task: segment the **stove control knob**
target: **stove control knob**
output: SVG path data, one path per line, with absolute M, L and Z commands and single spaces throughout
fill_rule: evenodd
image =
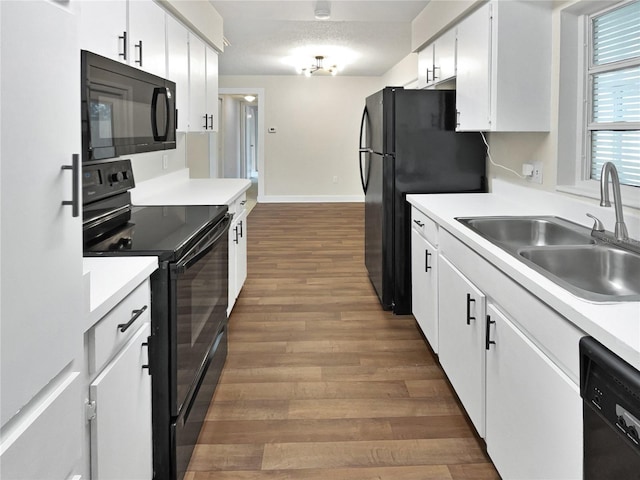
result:
M 117 173 L 113 173 L 110 175 L 110 179 L 112 183 L 117 183 L 123 180 L 124 180 L 125 177 L 123 172 L 115 172 Z

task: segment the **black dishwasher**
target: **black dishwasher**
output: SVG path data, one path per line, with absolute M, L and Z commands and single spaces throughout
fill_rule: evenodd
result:
M 580 340 L 580 360 L 581 394 L 583 401 L 584 439 L 584 480 L 603 480 L 607 479 L 624 480 L 640 480 L 640 372 L 591 337 L 585 337 Z

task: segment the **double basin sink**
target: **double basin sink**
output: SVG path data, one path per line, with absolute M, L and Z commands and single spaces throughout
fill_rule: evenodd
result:
M 558 217 L 548 216 L 537 216 L 533 217 L 480 217 L 458 218 L 458 221 L 578 297 L 595 302 L 640 301 L 640 255 L 619 248 L 604 241 L 595 239 L 588 228 Z

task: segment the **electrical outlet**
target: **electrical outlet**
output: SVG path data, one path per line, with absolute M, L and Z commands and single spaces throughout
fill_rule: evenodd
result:
M 168 165 L 169 159 L 168 161 L 168 156 L 167 154 L 163 154 L 162 161 L 162 167 L 164 170 L 168 169 Z
M 532 183 L 542 184 L 543 180 L 543 170 L 542 163 L 540 162 L 533 162 L 533 171 L 529 181 L 534 182 Z

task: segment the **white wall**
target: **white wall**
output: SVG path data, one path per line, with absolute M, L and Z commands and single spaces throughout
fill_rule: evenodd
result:
M 265 112 L 265 121 L 261 128 L 276 127 L 276 133 L 266 133 L 264 145 L 264 168 L 260 175 L 264 182 L 263 196 L 259 201 L 358 201 L 362 199 L 358 162 L 358 145 L 360 120 L 366 97 L 381 87 L 381 77 L 337 77 L 271 76 L 220 76 L 219 88 L 264 88 Z
M 241 133 L 238 127 L 240 124 L 240 101 L 234 98 L 230 95 L 222 95 L 223 102 L 222 104 L 225 126 L 222 140 L 223 142 L 223 178 L 236 178 L 240 177 L 240 160 L 241 162 L 240 147 Z

